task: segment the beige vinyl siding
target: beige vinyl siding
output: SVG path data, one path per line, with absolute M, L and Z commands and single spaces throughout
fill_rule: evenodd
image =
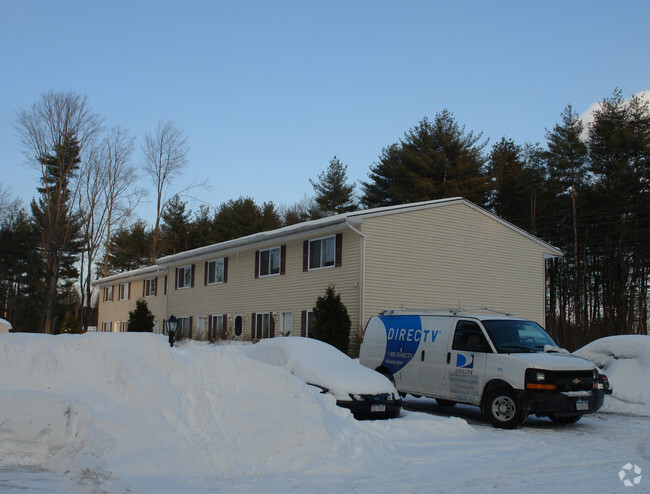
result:
M 327 287 L 332 283 L 347 307 L 354 328 L 359 325 L 360 273 L 360 243 L 358 235 L 344 230 L 342 240 L 342 266 L 303 272 L 303 241 L 322 237 L 322 233 L 285 242 L 281 241 L 240 250 L 220 253 L 213 256 L 192 260 L 185 260 L 169 267 L 170 285 L 168 289 L 169 298 L 168 313 L 177 316 L 190 316 L 195 317 L 202 316 L 229 314 L 229 328 L 234 315 L 241 314 L 244 318 L 244 339 L 250 339 L 252 313 L 271 312 L 276 319 L 276 337 L 279 333 L 281 312 L 293 312 L 292 335 L 300 335 L 302 311 L 312 309 L 318 297 L 324 294 Z M 286 245 L 286 255 L 285 274 L 255 278 L 255 251 Z M 228 267 L 227 282 L 204 286 L 205 261 L 228 257 Z M 175 268 L 195 263 L 195 280 L 193 288 L 174 289 Z
M 166 316 L 166 297 L 164 294 L 164 284 L 165 276 L 160 274 L 157 276 L 147 276 L 146 278 L 115 281 L 111 283 L 100 285 L 100 294 L 98 324 L 98 331 L 102 330 L 104 322 L 113 322 L 113 331 L 120 331 L 115 326 L 115 322 L 129 321 L 129 312 L 135 310 L 136 301 L 143 298 L 143 286 L 146 279 L 158 277 L 158 290 L 156 296 L 148 297 L 144 297 L 150 311 L 154 314 L 154 318 L 159 321 L 159 327 L 162 327 L 162 321 Z M 130 298 L 127 300 L 119 300 L 119 286 L 123 283 L 131 282 L 130 293 Z M 103 287 L 114 285 L 114 290 L 113 301 L 109 302 L 104 302 L 103 297 Z
M 366 317 L 386 308 L 412 307 L 423 308 L 472 307 L 488 307 L 511 312 L 515 315 L 544 323 L 544 255 L 551 252 L 540 244 L 496 220 L 462 203 L 443 207 L 424 209 L 368 219 L 363 226 L 363 232 L 366 236 Z

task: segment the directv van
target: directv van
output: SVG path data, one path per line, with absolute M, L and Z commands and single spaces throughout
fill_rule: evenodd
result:
M 557 423 L 576 423 L 582 415 L 596 411 L 603 405 L 604 394 L 596 366 L 557 347 L 555 342 L 537 323 L 487 309 L 432 311 L 402 309 L 385 311 L 370 318 L 364 332 L 360 352 L 360 363 L 385 375 L 393 382 L 400 393 L 435 398 L 440 406 L 450 406 L 461 403 L 479 406 L 491 423 L 499 428 L 514 428 L 521 424 L 529 414 L 548 417 Z

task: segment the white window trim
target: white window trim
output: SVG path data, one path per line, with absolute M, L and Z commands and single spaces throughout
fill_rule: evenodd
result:
M 282 246 L 277 246 L 271 248 L 259 250 L 259 256 L 258 277 L 260 278 L 272 276 L 279 276 L 282 271 Z M 277 250 L 278 255 L 278 269 L 277 273 L 262 274 L 262 253 L 269 252 L 269 271 L 271 270 L 272 262 L 271 252 Z
M 224 265 L 225 263 L 224 258 L 220 258 L 208 262 L 208 272 L 206 277 L 207 279 L 207 285 L 224 284 Z M 209 272 L 210 264 L 214 263 L 215 267 L 214 271 L 215 275 L 215 281 L 210 281 Z M 221 280 L 217 280 L 217 268 L 218 264 L 221 264 Z
M 281 332 L 282 336 L 291 336 L 293 332 L 293 312 L 291 311 L 282 311 L 280 314 L 281 328 Z M 291 317 L 291 324 L 289 328 L 285 327 L 285 317 L 288 313 Z
M 269 312 L 257 312 L 256 315 L 255 334 L 253 335 L 253 339 L 269 339 L 271 331 L 271 320 L 272 314 Z M 267 334 L 265 337 L 263 330 L 260 330 L 259 320 L 260 322 L 260 316 L 263 322 L 264 319 L 264 316 L 268 316 L 268 323 Z M 262 337 L 256 337 L 259 333 Z
M 157 278 L 150 278 L 144 280 L 145 288 L 145 298 L 151 297 L 155 297 L 156 291 Z M 147 290 L 147 284 L 149 281 L 149 289 L 151 290 Z
M 177 286 L 176 288 L 180 290 L 183 289 L 191 288 L 192 284 L 191 278 L 192 274 L 192 265 L 179 266 L 178 270 L 178 275 Z M 190 279 L 188 285 L 185 285 L 185 272 L 189 270 L 189 275 Z M 181 282 L 184 284 L 181 286 Z
M 129 283 L 127 282 L 119 285 L 118 292 L 118 300 L 120 301 L 127 300 L 130 298 L 130 294 Z M 124 290 L 121 289 L 124 287 Z
M 334 268 L 336 265 L 336 235 L 332 235 L 309 240 L 308 243 L 308 262 L 307 266 L 309 271 L 315 271 L 317 270 Z M 331 265 L 323 266 L 323 241 L 329 239 L 333 239 L 333 257 Z M 316 267 L 311 267 L 312 261 L 311 250 L 311 246 L 312 242 L 321 242 L 321 258 L 319 261 L 320 265 Z
M 182 335 L 189 338 L 190 316 L 180 316 L 178 317 L 177 318 L 177 327 L 176 334 L 180 336 Z M 187 327 L 183 328 L 184 324 L 185 325 L 185 321 Z

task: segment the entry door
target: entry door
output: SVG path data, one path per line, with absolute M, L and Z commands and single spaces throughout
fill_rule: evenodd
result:
M 446 366 L 446 397 L 450 400 L 478 405 L 484 383 L 484 378 L 487 356 L 491 351 L 486 338 L 479 324 L 474 321 L 461 320 L 456 323 L 451 350 L 447 353 Z

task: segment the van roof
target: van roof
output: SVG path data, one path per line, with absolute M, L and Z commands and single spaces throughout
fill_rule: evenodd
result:
M 381 312 L 380 315 L 426 315 L 442 317 L 469 317 L 481 320 L 498 319 L 522 319 L 515 317 L 510 313 L 505 312 L 485 307 L 486 308 L 450 308 L 446 309 L 434 308 L 429 309 L 413 308 L 387 309 Z

